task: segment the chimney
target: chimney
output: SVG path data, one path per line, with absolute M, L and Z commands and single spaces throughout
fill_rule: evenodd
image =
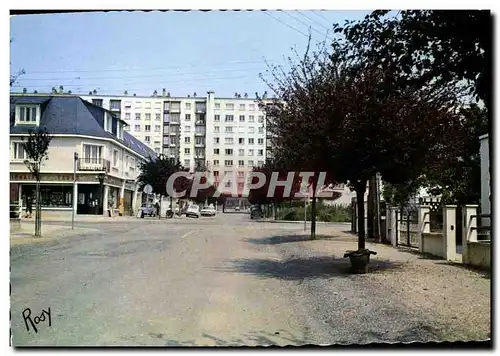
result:
M 162 91 L 162 96 L 165 97 L 166 95 L 166 90 L 164 87 Z

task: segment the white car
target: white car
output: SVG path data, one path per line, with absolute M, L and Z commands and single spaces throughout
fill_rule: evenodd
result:
M 185 213 L 187 217 L 191 217 L 190 216 L 198 218 L 201 216 L 200 209 L 198 205 L 189 205 Z
M 214 216 L 216 215 L 216 211 L 214 207 L 212 206 L 207 206 L 203 208 L 202 208 L 200 212 L 201 216 Z

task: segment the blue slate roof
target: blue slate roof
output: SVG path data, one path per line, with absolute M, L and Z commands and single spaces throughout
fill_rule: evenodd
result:
M 77 96 L 47 96 L 11 95 L 10 112 L 10 134 L 19 134 L 28 133 L 30 129 L 30 125 L 21 125 L 15 126 L 15 118 L 13 114 L 16 104 L 37 104 L 41 106 L 41 110 L 40 127 L 45 127 L 50 134 L 67 134 L 82 135 L 112 139 L 122 144 L 131 149 L 135 152 L 147 158 L 151 157 L 156 157 L 156 152 L 127 132 L 123 132 L 123 139 L 119 139 L 114 133 L 107 132 L 104 128 L 104 118 L 106 111 L 114 117 L 114 121 L 118 120 L 126 125 L 125 122 L 117 118 L 112 112 L 95 105 L 84 100 Z M 116 132 L 116 125 L 114 122 L 112 131 Z

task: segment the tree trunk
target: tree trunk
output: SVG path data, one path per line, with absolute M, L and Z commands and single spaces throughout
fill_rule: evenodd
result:
M 358 204 L 357 203 L 358 217 L 358 249 L 365 249 L 365 215 L 364 200 L 364 196 L 366 189 L 366 181 L 361 182 L 357 184 L 355 188 L 356 190 L 356 196 Z
M 170 208 L 173 212 L 173 200 L 171 196 L 170 199 Z
M 41 237 L 41 216 L 40 189 L 40 183 L 37 179 L 36 186 L 36 193 L 35 220 L 35 237 Z
M 158 214 L 158 218 L 161 219 L 161 209 L 162 199 L 162 195 L 160 195 L 159 210 Z
M 313 189 L 313 195 L 311 205 L 311 240 L 314 240 L 316 235 L 315 236 L 316 230 L 316 199 L 315 192 Z

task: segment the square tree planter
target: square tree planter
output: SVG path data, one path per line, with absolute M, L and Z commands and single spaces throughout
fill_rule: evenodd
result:
M 368 273 L 368 267 L 369 263 L 370 255 L 376 255 L 377 252 L 366 249 L 362 249 L 360 250 L 352 251 L 348 251 L 344 254 L 344 258 L 349 257 L 351 265 L 351 271 L 354 273 Z

